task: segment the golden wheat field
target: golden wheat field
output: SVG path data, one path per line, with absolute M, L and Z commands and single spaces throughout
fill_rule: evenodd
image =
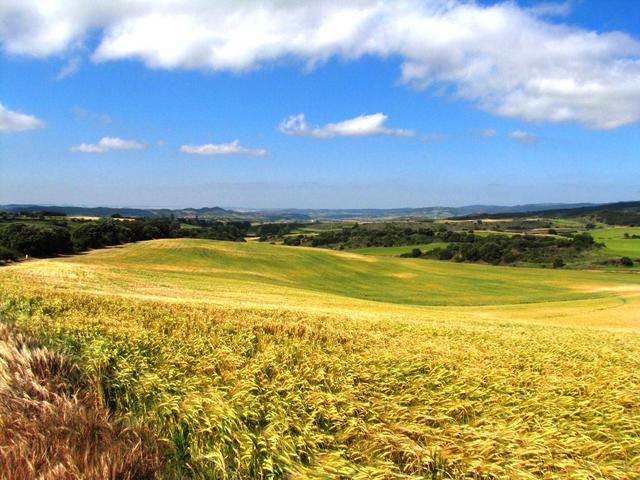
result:
M 113 413 L 157 436 L 165 461 L 158 478 L 201 478 L 220 479 L 273 478 L 415 479 L 502 478 L 640 479 L 640 275 L 632 273 L 569 271 L 499 267 L 374 256 L 262 244 L 180 239 L 143 242 L 72 257 L 25 262 L 0 269 L 1 313 L 5 320 L 81 366 L 100 403 Z

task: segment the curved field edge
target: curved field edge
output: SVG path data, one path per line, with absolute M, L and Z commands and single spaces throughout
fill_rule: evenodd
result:
M 135 480 L 156 478 L 161 466 L 160 448 L 154 437 L 138 428 L 112 416 L 92 391 L 79 367 L 62 356 L 40 346 L 36 341 L 19 333 L 16 329 L 0 321 L 0 479 L 30 478 L 51 479 L 72 479 L 81 478 L 89 480 L 108 479 Z
M 109 281 L 90 286 L 100 291 L 84 291 L 73 259 L 51 262 L 49 274 L 28 276 L 23 266 L 1 272 L 2 309 L 19 325 L 55 349 L 78 358 L 97 386 L 106 405 L 118 413 L 137 419 L 172 446 L 171 462 L 177 477 L 215 478 L 636 478 L 640 472 L 640 337 L 637 326 L 637 295 L 632 291 L 609 292 L 603 297 L 586 292 L 580 301 L 476 307 L 420 307 L 333 296 L 319 308 L 305 304 L 322 299 L 320 292 L 299 291 L 291 306 L 285 302 L 291 288 L 276 297 L 271 283 L 248 282 L 246 291 L 232 291 L 222 300 L 189 302 L 186 293 L 200 291 L 201 281 L 185 281 L 193 290 L 155 291 L 156 301 L 123 292 L 140 288 L 126 272 L 132 265 L 86 257 L 82 275 Z M 239 307 L 232 299 L 267 289 L 281 305 Z M 143 260 L 162 274 L 170 262 L 149 256 Z M 185 259 L 183 277 L 187 278 L 195 266 Z M 588 289 L 598 288 L 600 276 L 591 276 Z M 224 244 L 230 255 L 241 255 L 232 244 Z M 586 329 L 581 320 L 601 316 Z M 128 248 L 109 251 L 110 255 L 131 253 Z M 56 276 L 60 264 L 74 267 Z M 617 278 L 616 289 L 626 286 Z M 162 294 L 172 294 L 166 302 Z

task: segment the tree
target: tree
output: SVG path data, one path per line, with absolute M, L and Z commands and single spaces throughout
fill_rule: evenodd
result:
M 592 246 L 595 242 L 592 236 L 586 233 L 576 234 L 573 238 L 574 245 L 578 248 L 587 248 Z
M 64 253 L 70 253 L 72 250 L 72 245 L 69 233 L 65 228 L 57 226 L 44 226 L 19 223 L 13 223 L 0 228 L 0 246 L 28 255 L 38 257 L 44 257 Z
M 496 264 L 499 263 L 502 256 L 502 251 L 501 246 L 494 242 L 488 242 L 480 248 L 480 256 L 482 260 L 488 263 Z

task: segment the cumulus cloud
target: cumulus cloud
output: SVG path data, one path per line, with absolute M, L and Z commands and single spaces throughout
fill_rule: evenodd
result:
M 134 140 L 127 140 L 116 137 L 104 137 L 94 144 L 81 143 L 81 144 L 70 148 L 70 152 L 89 153 L 103 153 L 111 151 L 140 150 L 146 148 L 145 144 Z
M 229 143 L 217 144 L 191 145 L 184 145 L 179 148 L 182 153 L 193 155 L 242 155 L 265 156 L 268 154 L 268 150 L 261 148 L 257 148 L 245 147 L 240 144 L 239 140 L 235 140 Z
M 293 2 L 286 0 L 152 0 L 96 2 L 77 0 L 5 0 L 0 8 L 0 42 L 7 53 L 43 57 L 83 47 L 86 37 L 97 38 L 97 46 L 91 55 L 95 62 L 134 58 L 153 68 L 182 68 L 240 72 L 292 58 L 312 67 L 335 56 L 349 61 L 367 56 L 401 58 L 401 81 L 418 88 L 445 87 L 455 95 L 497 115 L 535 121 L 578 121 L 594 128 L 614 128 L 640 120 L 640 40 L 622 32 L 596 32 L 548 21 L 545 16 L 564 14 L 570 3 L 549 3 L 530 10 L 510 1 L 488 5 L 466 0 L 340 0 L 304 0 Z
M 363 115 L 350 119 L 335 123 L 331 123 L 318 127 L 310 126 L 307 122 L 303 113 L 291 116 L 282 121 L 279 126 L 279 130 L 283 133 L 290 135 L 306 136 L 318 138 L 332 138 L 338 136 L 362 136 L 391 135 L 409 137 L 416 136 L 415 132 L 411 130 L 390 128 L 384 125 L 389 116 L 382 113 L 378 113 L 367 115 Z
M 510 133 L 509 136 L 514 140 L 525 143 L 532 144 L 538 143 L 541 141 L 541 137 L 538 136 L 525 131 L 517 130 Z
M 35 116 L 22 113 L 10 110 L 0 104 L 0 132 L 20 132 L 44 127 L 44 122 Z

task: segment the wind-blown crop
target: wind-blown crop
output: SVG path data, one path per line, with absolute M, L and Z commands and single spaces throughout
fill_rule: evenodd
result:
M 15 282 L 1 285 L 1 310 L 22 329 L 80 363 L 103 404 L 116 413 L 140 422 L 169 446 L 166 478 L 444 478 L 592 478 L 635 479 L 640 473 L 640 336 L 632 327 L 618 328 L 583 326 L 575 319 L 583 315 L 616 315 L 634 310 L 616 310 L 609 299 L 551 307 L 536 304 L 490 310 L 471 307 L 456 310 L 408 308 L 387 303 L 344 300 L 342 306 L 331 296 L 316 311 L 317 291 L 286 303 L 286 289 L 280 306 L 241 306 L 244 291 L 208 302 L 160 295 L 110 294 L 106 291 L 81 291 L 74 282 L 73 274 L 90 274 L 85 265 L 79 270 L 59 269 L 64 282 L 48 284 L 23 272 L 3 274 Z M 539 311 L 567 316 L 541 322 L 523 318 Z M 109 277 L 115 280 L 104 288 L 121 289 L 126 277 Z M 513 321 L 502 320 L 500 309 L 512 313 Z M 49 261 L 50 269 L 63 264 Z M 139 265 L 141 272 L 154 266 Z

